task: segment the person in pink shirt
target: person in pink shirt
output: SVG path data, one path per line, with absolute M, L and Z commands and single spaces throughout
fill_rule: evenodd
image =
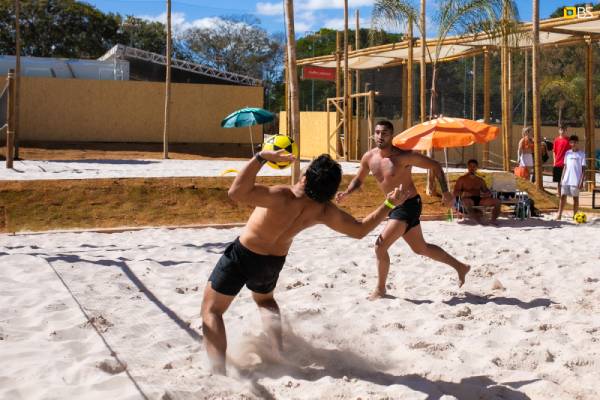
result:
M 556 182 L 558 186 L 558 196 L 561 197 L 561 178 L 563 173 L 564 165 L 564 159 L 566 153 L 570 148 L 569 140 L 567 134 L 567 127 L 564 125 L 559 125 L 559 136 L 554 140 L 553 147 L 554 160 L 553 173 L 553 182 Z

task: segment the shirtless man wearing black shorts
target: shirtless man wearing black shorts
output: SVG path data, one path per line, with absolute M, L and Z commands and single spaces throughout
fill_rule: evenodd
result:
M 425 242 L 420 225 L 420 216 L 422 209 L 421 197 L 417 192 L 413 182 L 411 172 L 412 166 L 433 170 L 440 184 L 444 204 L 450 206 L 452 202 L 452 196 L 448 190 L 446 178 L 442 169 L 438 162 L 415 152 L 397 149 L 392 145 L 393 133 L 393 124 L 388 121 L 381 121 L 376 124 L 374 136 L 377 147 L 369 151 L 362 157 L 360 166 L 356 176 L 351 182 L 346 190 L 337 194 L 336 199 L 339 203 L 348 195 L 359 188 L 370 170 L 383 191 L 388 193 L 391 188 L 400 185 L 409 192 L 409 198 L 401 205 L 390 212 L 388 221 L 383 231 L 377 239 L 375 249 L 378 267 L 378 281 L 377 286 L 369 299 L 376 299 L 386 296 L 386 284 L 390 261 L 388 250 L 401 236 L 416 254 L 422 255 L 446 264 L 455 269 L 458 274 L 459 286 L 463 285 L 470 267 L 454 258 L 438 246 Z
M 219 374 L 226 374 L 225 358 L 227 343 L 223 315 L 245 284 L 252 292 L 253 298 L 259 308 L 266 331 L 271 341 L 273 356 L 279 359 L 283 346 L 279 308 L 273 295 L 278 278 L 295 235 L 313 225 L 324 224 L 333 229 L 354 238 L 362 238 L 384 220 L 389 210 L 404 202 L 408 196 L 408 192 L 397 187 L 391 190 L 383 204 L 360 222 L 336 206 L 331 201 L 339 187 L 342 175 L 341 166 L 327 155 L 321 155 L 309 165 L 300 182 L 292 186 L 282 185 L 269 187 L 256 184 L 256 175 L 266 161 L 279 162 L 293 160 L 293 156 L 282 151 L 262 151 L 252 158 L 236 177 L 228 193 L 232 200 L 256 206 L 250 217 L 241 236 L 228 246 L 212 272 L 205 289 L 201 312 L 203 321 L 202 326 L 206 348 L 211 364 L 212 371 Z
M 487 186 L 483 178 L 479 177 L 476 173 L 478 168 L 478 160 L 472 159 L 467 162 L 468 172 L 464 175 L 457 179 L 453 193 L 455 197 L 460 199 L 464 207 L 470 212 L 472 211 L 474 206 L 488 206 L 493 207 L 492 216 L 490 221 L 493 225 L 497 225 L 497 219 L 500 213 L 501 205 L 500 200 L 492 197 L 492 193 Z M 481 223 L 481 216 L 479 212 L 474 212 L 473 214 L 476 221 Z

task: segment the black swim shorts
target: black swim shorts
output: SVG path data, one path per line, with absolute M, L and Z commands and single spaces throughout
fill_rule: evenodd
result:
M 464 198 L 469 198 L 473 201 L 473 205 L 476 206 L 480 206 L 481 196 L 469 196 Z
M 406 200 L 403 204 L 398 206 L 391 210 L 388 217 L 395 220 L 405 221 L 407 224 L 407 228 L 405 233 L 414 227 L 420 224 L 420 217 L 422 210 L 422 204 L 420 194 Z
M 561 181 L 563 169 L 564 169 L 564 166 L 559 167 L 555 166 L 553 168 L 553 182 L 557 182 L 557 183 Z
M 236 296 L 245 284 L 251 291 L 263 294 L 270 293 L 275 289 L 279 274 L 285 262 L 286 256 L 259 255 L 244 247 L 240 242 L 238 238 L 225 249 L 224 253 L 217 263 L 208 280 L 212 283 L 212 288 L 223 295 Z

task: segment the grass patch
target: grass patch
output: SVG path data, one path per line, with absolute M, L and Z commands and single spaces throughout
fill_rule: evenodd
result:
M 251 207 L 232 202 L 226 195 L 234 177 L 200 177 L 196 178 L 139 178 L 37 181 L 0 181 L 0 230 L 5 232 L 38 231 L 79 228 L 83 229 L 143 226 L 169 226 L 199 224 L 217 224 L 245 222 L 252 211 Z M 384 198 L 373 177 L 368 177 L 360 191 L 346 199 L 343 208 L 357 217 L 364 217 L 382 202 Z M 528 191 L 539 209 L 557 208 L 555 196 L 538 192 L 531 183 L 519 179 L 518 188 Z M 448 210 L 440 203 L 440 198 L 423 195 L 424 214 L 445 214 Z M 288 177 L 259 177 L 257 182 L 269 185 L 290 183 Z M 425 174 L 415 174 L 415 183 L 420 192 L 424 194 Z M 344 176 L 341 188 L 346 187 L 352 177 Z M 450 175 L 451 184 L 460 175 Z M 484 176 L 489 183 L 491 176 Z

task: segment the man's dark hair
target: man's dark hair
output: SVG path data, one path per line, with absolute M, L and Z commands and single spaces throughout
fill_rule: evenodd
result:
M 569 141 L 579 142 L 579 139 L 577 135 L 572 135 L 569 137 Z
M 565 130 L 567 129 L 567 125 L 564 123 L 560 123 L 558 127 L 560 129 Z
M 393 132 L 394 131 L 394 127 L 392 123 L 388 120 L 381 120 L 377 122 L 376 125 L 379 125 L 384 126 L 389 129 Z
M 304 192 L 309 198 L 320 203 L 324 203 L 331 200 L 338 190 L 342 176 L 341 166 L 327 154 L 323 154 L 311 162 L 304 174 L 306 178 Z
M 471 159 L 467 161 L 467 165 L 470 164 L 476 164 L 474 165 L 478 166 L 478 161 L 475 159 Z

